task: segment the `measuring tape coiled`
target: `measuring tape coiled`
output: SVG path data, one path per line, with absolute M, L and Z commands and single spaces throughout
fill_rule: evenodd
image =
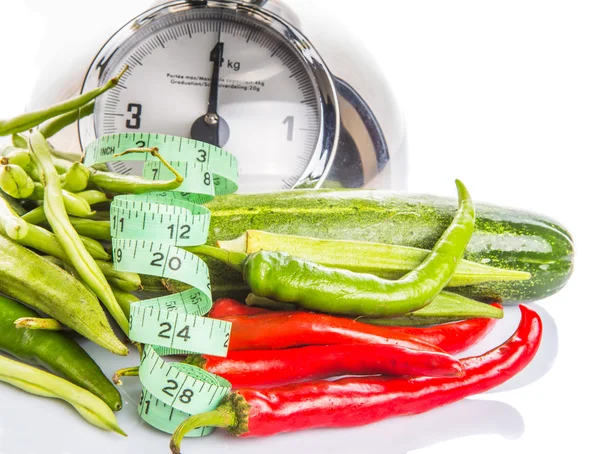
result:
M 179 247 L 204 244 L 207 240 L 210 222 L 210 211 L 200 205 L 217 196 L 237 191 L 238 166 L 235 157 L 215 146 L 190 139 L 158 134 L 125 134 L 104 135 L 86 147 L 84 163 L 89 166 L 99 163 L 122 161 L 144 161 L 143 177 L 155 180 L 171 180 L 174 174 L 149 153 L 113 156 L 133 148 L 157 148 L 162 157 L 185 178 L 178 190 L 157 192 L 141 195 L 121 195 L 114 198 L 110 211 L 114 266 L 116 270 L 134 272 L 176 280 L 189 284 L 192 288 L 180 293 L 141 301 L 130 305 L 129 338 L 144 345 L 140 363 L 139 376 L 143 387 L 137 411 L 145 421 L 157 429 L 170 433 L 190 415 L 213 410 L 231 389 L 231 384 L 223 378 L 191 365 L 164 361 L 163 356 L 189 354 L 227 355 L 232 323 L 204 317 L 213 306 L 208 267 L 200 258 Z M 194 437 L 207 435 L 213 430 L 210 426 L 191 431 L 187 436 Z

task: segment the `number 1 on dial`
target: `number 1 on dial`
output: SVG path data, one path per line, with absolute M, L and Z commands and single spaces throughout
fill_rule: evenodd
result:
M 294 127 L 294 116 L 289 116 L 284 119 L 283 124 L 288 126 L 287 136 L 287 140 L 289 141 L 293 141 Z

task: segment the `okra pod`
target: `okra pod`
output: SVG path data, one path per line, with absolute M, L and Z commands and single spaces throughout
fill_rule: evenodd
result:
M 38 255 L 4 236 L 0 235 L 0 292 L 41 311 L 101 346 L 116 354 L 127 355 L 129 350 L 115 335 L 96 297 L 71 275 Z
M 261 250 L 285 252 L 294 256 L 329 267 L 345 269 L 350 271 L 373 274 L 386 279 L 397 279 L 420 265 L 430 252 L 429 250 L 388 244 L 354 241 L 319 239 L 315 238 L 278 234 L 262 231 L 249 230 L 240 237 L 231 241 L 218 241 L 216 245 L 227 251 L 251 254 Z M 448 287 L 455 287 L 493 281 L 511 281 L 526 280 L 532 277 L 529 273 L 492 267 L 461 259 Z M 187 248 L 191 252 L 202 254 L 203 246 Z

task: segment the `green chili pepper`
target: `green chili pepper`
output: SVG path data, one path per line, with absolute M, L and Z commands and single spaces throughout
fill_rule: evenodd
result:
M 10 384 L 32 394 L 64 400 L 70 404 L 90 423 L 105 430 L 113 431 L 125 436 L 125 432 L 119 427 L 115 416 L 107 404 L 90 392 L 64 379 L 34 367 L 0 356 L 0 381 Z
M 128 66 L 125 67 L 118 76 L 111 79 L 103 86 L 83 94 L 75 98 L 53 106 L 47 109 L 39 111 L 26 113 L 8 120 L 0 120 L 0 136 L 11 135 L 29 130 L 39 125 L 45 121 L 63 114 L 71 112 L 84 106 L 105 92 L 117 85 L 123 74 L 128 70 Z
M 286 303 L 293 303 L 306 309 L 336 314 L 355 315 L 365 315 L 373 317 L 389 317 L 416 311 L 430 304 L 448 283 L 452 277 L 471 237 L 475 221 L 475 210 L 470 196 L 465 186 L 458 179 L 456 183 L 459 199 L 459 208 L 453 220 L 426 258 L 420 265 L 398 280 L 390 281 L 372 275 L 327 267 L 303 260 L 282 252 L 259 251 L 248 256 L 218 249 L 214 250 L 213 258 L 240 267 L 245 280 L 255 295 Z
M 121 396 L 99 367 L 80 345 L 74 340 L 63 333 L 54 331 L 18 329 L 15 325 L 15 321 L 24 317 L 39 317 L 36 312 L 10 299 L 0 296 L 0 350 L 6 352 L 27 363 L 41 366 L 55 374 L 64 378 L 98 396 L 114 410 L 120 410 L 122 406 Z
M 29 140 L 32 159 L 41 176 L 44 183 L 44 210 L 48 221 L 62 247 L 84 282 L 96 293 L 123 331 L 127 334 L 129 329 L 129 323 L 117 302 L 107 281 L 97 264 L 86 250 L 77 233 L 71 224 L 68 217 L 61 192 L 60 178 L 54 167 L 48 145 L 44 137 L 38 132 L 33 132 L 30 136 Z
M 10 165 L 4 165 L 0 167 L 0 188 L 5 192 L 11 196 L 18 199 L 22 199 L 30 197 L 34 190 L 34 182 L 20 166 L 8 164 Z

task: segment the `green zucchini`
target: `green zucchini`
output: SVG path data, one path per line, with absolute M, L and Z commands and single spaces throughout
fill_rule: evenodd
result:
M 248 230 L 261 230 L 281 234 L 306 236 L 318 238 L 376 242 L 431 249 L 451 221 L 456 209 L 455 199 L 435 196 L 355 189 L 324 189 L 320 190 L 299 190 L 262 194 L 220 196 L 205 205 L 211 212 L 211 228 L 207 245 L 216 245 L 216 241 L 234 240 Z M 566 284 L 573 270 L 573 241 L 568 231 L 552 219 L 532 212 L 476 203 L 476 224 L 475 231 L 464 255 L 465 260 L 500 268 L 531 273 L 531 280 L 492 282 L 452 288 L 452 291 L 480 301 L 508 304 L 537 301 L 556 293 Z M 241 274 L 211 259 L 206 258 L 214 287 L 243 283 Z

